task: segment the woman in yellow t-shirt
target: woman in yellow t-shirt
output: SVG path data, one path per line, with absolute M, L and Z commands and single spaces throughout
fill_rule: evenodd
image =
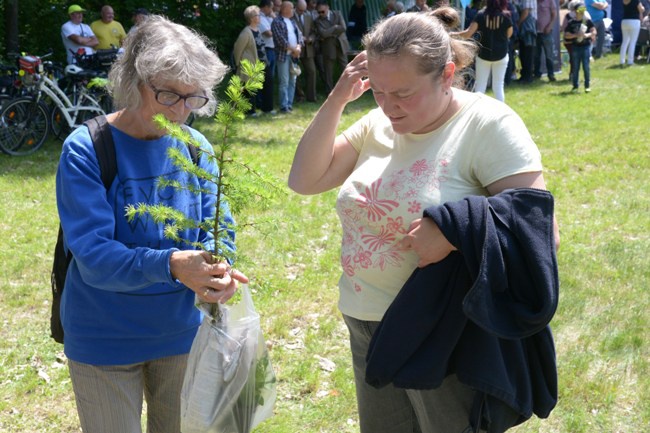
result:
M 343 227 L 339 307 L 349 328 L 362 433 L 437 432 L 461 432 L 469 427 L 469 412 L 476 394 L 453 374 L 447 377 L 439 388 L 426 390 L 401 389 L 390 385 L 377 390 L 365 382 L 366 356 L 370 340 L 384 314 L 414 269 L 441 261 L 454 249 L 431 218 L 421 218 L 424 208 L 473 195 L 490 196 L 510 188 L 525 187 L 545 189 L 540 153 L 522 121 L 508 106 L 484 95 L 470 93 L 453 86 L 456 73 L 471 62 L 475 53 L 475 43 L 452 38 L 448 30 L 458 26 L 458 13 L 448 6 L 427 13 L 401 14 L 382 21 L 364 37 L 363 45 L 367 49 L 352 60 L 305 132 L 298 145 L 289 178 L 289 186 L 300 194 L 317 194 L 340 186 L 336 207 Z M 378 106 L 340 135 L 337 130 L 344 108 L 370 88 Z

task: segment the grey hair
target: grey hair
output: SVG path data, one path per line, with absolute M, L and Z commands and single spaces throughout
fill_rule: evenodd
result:
M 209 115 L 214 112 L 217 104 L 213 89 L 221 82 L 228 71 L 228 67 L 220 60 L 216 52 L 209 48 L 209 43 L 205 37 L 186 27 L 172 22 L 160 15 L 150 15 L 147 20 L 138 26 L 136 31 L 127 37 L 124 44 L 124 53 L 113 65 L 110 71 L 108 88 L 113 97 L 116 108 L 138 109 L 143 102 L 139 89 L 143 85 L 150 85 L 155 80 L 174 82 L 201 89 L 209 99 L 208 104 L 194 112 L 198 115 Z
M 252 5 L 247 7 L 244 11 L 244 16 L 247 24 L 250 24 L 252 20 L 255 16 L 260 14 L 260 9 L 258 6 Z
M 457 11 L 449 7 L 442 7 L 429 12 L 399 14 L 383 20 L 376 24 L 363 38 L 363 44 L 370 58 L 393 57 L 409 55 L 416 59 L 419 72 L 423 74 L 435 73 L 438 77 L 442 74 L 447 63 L 451 61 L 455 63 L 457 73 L 472 63 L 476 52 L 476 43 L 469 41 L 459 40 L 450 36 L 449 30 L 458 26 L 460 20 Z

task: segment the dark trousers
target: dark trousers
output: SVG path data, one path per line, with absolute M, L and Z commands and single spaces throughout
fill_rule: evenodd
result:
M 554 54 L 553 37 L 552 33 L 546 34 L 542 33 L 538 33 L 536 42 L 534 62 L 534 68 L 535 76 L 539 78 L 542 74 L 541 67 L 543 60 L 545 63 L 546 71 L 549 78 L 554 78 Z
M 334 78 L 334 67 L 338 64 L 340 68 L 340 73 L 344 70 L 348 62 L 347 59 L 347 53 L 344 53 L 340 45 L 337 40 L 336 57 L 334 58 L 328 58 L 327 56 L 323 56 L 323 66 L 325 77 L 324 76 L 325 84 L 325 89 L 327 96 L 331 92 L 338 77 Z
M 531 82 L 533 78 L 533 68 L 534 58 L 535 46 L 525 46 L 520 40 L 519 47 L 519 53 L 521 64 L 521 80 L 525 82 Z
M 509 59 L 504 80 L 504 84 L 507 85 L 511 84 L 513 72 L 515 71 L 515 45 L 513 41 L 509 39 L 508 46 L 508 51 Z
M 593 23 L 597 31 L 596 43 L 593 49 L 593 57 L 597 59 L 603 56 L 603 48 L 605 40 L 606 34 L 606 29 L 605 25 L 604 20 L 601 20 Z
M 306 98 L 307 101 L 312 102 L 316 102 L 316 67 L 314 57 L 303 56 L 300 61 L 302 65 L 302 73 L 299 78 L 296 90 L 298 97 Z
M 275 53 L 274 49 L 266 48 L 267 63 L 265 69 L 265 74 L 263 87 L 258 94 L 258 107 L 264 112 L 270 112 L 273 108 L 274 81 L 276 60 L 275 59 Z

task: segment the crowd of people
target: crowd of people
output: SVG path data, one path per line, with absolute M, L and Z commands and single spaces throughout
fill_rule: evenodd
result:
M 287 114 L 292 112 L 294 102 L 317 102 L 317 90 L 320 79 L 326 95 L 332 90 L 337 74 L 343 70 L 348 62 L 350 47 L 347 35 L 349 27 L 358 40 L 367 27 L 363 13 L 356 15 L 355 21 L 349 26 L 340 11 L 330 9 L 329 1 L 323 0 L 299 0 L 295 2 L 276 0 L 261 0 L 258 6 L 249 6 L 244 12 L 246 25 L 235 42 L 233 53 L 234 66 L 241 76 L 241 60 L 259 60 L 265 62 L 265 79 L 263 88 L 256 97 L 251 99 L 254 109 L 248 114 L 254 118 L 261 113 L 276 114 L 274 99 L 276 85 L 279 99 L 279 112 Z M 355 2 L 353 9 L 363 5 L 363 0 Z
M 265 82 L 262 90 L 250 100 L 253 107 L 248 114 L 253 118 L 263 114 L 292 113 L 294 103 L 318 101 L 320 88 L 324 97 L 330 93 L 337 78 L 351 58 L 362 49 L 361 40 L 371 26 L 364 0 L 354 0 L 345 20 L 342 12 L 331 8 L 328 0 L 261 0 L 258 6 L 249 6 L 244 13 L 245 25 L 232 49 L 232 66 L 242 79 L 248 78 L 241 72 L 241 60 L 262 61 L 265 65 Z M 569 77 L 573 91 L 577 91 L 580 83 L 578 74 L 582 68 L 584 91 L 590 92 L 590 62 L 602 58 L 607 30 L 605 22 L 609 5 L 607 0 L 572 0 L 561 3 L 568 10 L 560 21 L 560 9 L 556 0 L 474 0 L 465 10 L 465 22 L 455 34 L 459 37 L 477 39 L 480 48 L 472 67 L 475 73 L 474 91 L 485 93 L 490 82 L 494 97 L 505 102 L 505 87 L 514 80 L 522 84 L 529 84 L 545 75 L 550 83 L 555 81 L 556 63 L 559 57 L 553 34 L 559 21 L 563 44 L 569 57 Z M 106 4 L 101 10 L 101 18 L 88 25 L 83 22 L 84 9 L 77 4 L 68 8 L 70 20 L 62 26 L 61 33 L 69 64 L 75 62 L 74 55 L 82 50 L 88 55 L 98 50 L 120 48 L 127 36 L 123 26 L 115 20 L 112 7 Z M 641 0 L 624 0 L 620 60 L 621 66 L 633 64 L 639 30 L 648 19 Z M 426 12 L 448 5 L 448 0 L 416 0 L 407 9 L 401 1 L 387 0 L 381 13 L 384 19 L 404 13 Z M 131 33 L 149 13 L 144 9 L 138 9 L 133 13 Z M 520 71 L 516 70 L 515 59 L 519 55 Z
M 505 102 L 505 86 L 516 80 L 519 84 L 527 85 L 539 80 L 545 75 L 550 83 L 556 81 L 557 62 L 561 59 L 555 38 L 558 27 L 569 57 L 569 77 L 574 92 L 579 89 L 579 73 L 582 68 L 584 92 L 591 92 L 589 63 L 584 60 L 583 52 L 587 50 L 589 62 L 596 60 L 603 56 L 607 28 L 604 24 L 608 6 L 607 0 L 574 0 L 561 3 L 567 10 L 562 20 L 559 4 L 554 0 L 476 0 L 465 9 L 465 23 L 454 35 L 463 38 L 474 38 L 480 47 L 472 67 L 475 72 L 474 91 L 485 93 L 490 82 L 495 98 Z M 295 83 L 295 102 L 317 102 L 317 88 L 322 87 L 325 96 L 331 92 L 336 75 L 342 71 L 349 60 L 362 49 L 361 40 L 371 27 L 364 0 L 355 0 L 348 13 L 346 23 L 341 12 L 332 9 L 326 0 L 297 0 L 294 5 L 287 1 L 287 11 L 294 8 L 292 17 L 281 17 L 289 28 L 296 30 L 296 46 L 300 51 L 287 52 L 300 67 L 301 75 L 297 77 L 291 76 L 287 85 L 286 74 L 279 76 L 279 83 L 273 83 L 279 70 L 272 58 L 284 56 L 281 36 L 270 31 L 265 39 L 267 54 L 267 79 L 265 89 L 255 101 L 262 113 L 275 113 L 272 88 L 278 86 L 282 100 L 286 87 L 291 91 Z M 643 19 L 642 0 L 623 1 L 625 13 L 622 23 L 621 65 L 633 63 L 638 31 Z M 415 0 L 408 9 L 401 1 L 387 0 L 381 14 L 383 19 L 410 12 L 427 12 L 450 5 L 448 0 L 429 1 Z M 278 16 L 283 4 L 282 0 L 264 0 L 260 2 L 261 19 L 269 30 Z M 280 100 L 280 112 L 291 112 L 292 104 Z M 521 69 L 516 70 L 515 59 L 518 55 Z M 245 31 L 240 37 L 251 40 Z M 241 60 L 235 52 L 235 65 Z M 576 9 L 587 11 L 577 16 Z M 257 116 L 258 112 L 252 111 L 251 116 Z
M 104 5 L 101 9 L 100 14 L 101 18 L 94 21 L 89 25 L 83 22 L 84 14 L 88 11 L 76 3 L 69 6 L 67 12 L 70 19 L 61 26 L 61 38 L 66 54 L 67 64 L 74 64 L 77 60 L 76 56 L 90 56 L 101 50 L 120 50 L 127 36 L 126 32 L 122 24 L 116 20 L 113 8 L 109 5 Z M 134 32 L 137 27 L 150 14 L 145 8 L 137 8 L 132 15 L 132 25 L 128 33 Z

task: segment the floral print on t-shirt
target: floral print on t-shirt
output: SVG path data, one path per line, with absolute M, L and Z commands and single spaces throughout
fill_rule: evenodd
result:
M 341 262 L 343 270 L 349 277 L 354 277 L 359 271 L 376 269 L 383 271 L 403 264 L 406 251 L 399 247 L 399 242 L 405 235 L 411 222 L 420 217 L 425 207 L 429 206 L 441 184 L 446 181 L 448 162 L 447 158 L 431 159 L 420 158 L 406 168 L 395 170 L 388 174 L 384 171 L 381 176 L 368 184 L 355 180 L 354 173 L 351 177 L 352 180 L 345 183 L 340 192 L 337 207 L 343 230 Z M 355 290 L 360 291 L 361 287 L 355 283 Z

